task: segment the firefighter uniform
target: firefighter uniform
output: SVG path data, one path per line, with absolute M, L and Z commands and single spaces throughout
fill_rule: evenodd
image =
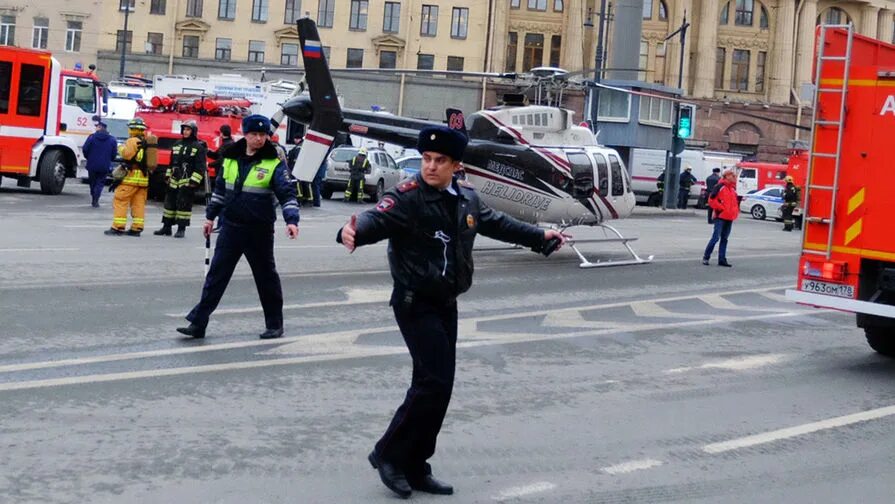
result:
M 786 176 L 786 185 L 783 196 L 784 202 L 782 208 L 782 215 L 784 224 L 783 231 L 792 231 L 794 222 L 793 219 L 793 214 L 798 205 L 800 198 L 800 188 L 795 185 L 791 176 Z
M 181 134 L 186 129 L 190 129 L 190 134 L 173 145 L 171 152 L 171 162 L 166 172 L 167 187 L 166 191 L 162 221 L 163 227 L 153 234 L 171 236 L 173 224 L 177 224 L 179 230 L 173 235 L 177 238 L 183 238 L 185 234 L 185 228 L 191 224 L 192 206 L 196 190 L 202 181 L 206 170 L 207 149 L 204 143 L 197 138 L 198 128 L 195 121 L 190 120 L 181 125 Z
M 110 230 L 106 230 L 104 234 L 112 236 L 119 235 L 140 236 L 145 225 L 145 207 L 148 194 L 149 174 L 155 166 L 148 163 L 147 144 L 145 136 L 146 126 L 142 119 L 137 118 L 128 123 L 130 137 L 120 148 L 119 153 L 124 161 L 123 167 L 118 168 L 126 172 L 123 178 L 114 182 L 110 190 L 114 189 L 113 210 L 113 222 Z M 128 210 L 130 210 L 132 221 L 130 229 L 126 231 Z
M 191 323 L 188 328 L 178 328 L 178 332 L 197 338 L 202 338 L 211 315 L 218 305 L 240 258 L 244 255 L 251 268 L 264 312 L 266 330 L 260 338 L 275 338 L 283 335 L 282 290 L 274 259 L 274 223 L 276 219 L 274 202 L 279 201 L 286 224 L 298 226 L 299 208 L 295 196 L 295 183 L 289 174 L 285 163 L 280 160 L 276 148 L 269 140 L 251 156 L 247 152 L 247 141 L 244 137 L 222 151 L 222 171 L 216 178 L 214 192 L 206 209 L 206 218 L 210 221 L 220 217 L 221 226 L 213 257 L 199 302 L 186 317 Z M 244 133 L 260 132 L 269 133 L 270 121 L 262 115 L 252 115 L 244 118 L 242 128 Z
M 367 149 L 361 148 L 358 153 L 349 164 L 349 181 L 344 194 L 344 201 L 352 201 L 363 202 L 364 196 L 364 183 L 366 171 L 370 168 L 370 163 L 367 157 Z
M 535 226 L 518 221 L 486 206 L 470 185 L 455 176 L 449 186 L 442 190 L 428 185 L 419 174 L 387 191 L 376 207 L 356 217 L 354 244 L 360 246 L 387 239 L 389 260 L 394 287 L 390 303 L 413 362 L 411 385 L 402 404 L 397 410 L 388 428 L 368 458 L 385 485 L 406 499 L 413 490 L 441 494 L 453 493 L 451 487 L 433 479 L 427 461 L 435 452 L 436 440 L 449 404 L 454 380 L 457 332 L 457 296 L 468 290 L 472 283 L 473 265 L 472 249 L 475 236 L 480 232 L 490 237 L 539 249 L 544 245 L 545 232 Z M 422 129 L 417 150 L 443 153 L 454 159 L 461 159 L 466 143 L 465 134 L 441 126 Z M 343 234 L 340 229 L 336 240 L 342 242 Z

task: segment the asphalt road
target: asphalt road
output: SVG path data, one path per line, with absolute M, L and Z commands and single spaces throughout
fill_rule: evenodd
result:
M 523 250 L 477 251 L 475 285 L 460 301 L 460 340 L 454 397 L 432 462 L 436 475 L 456 486 L 453 498 L 414 494 L 416 501 L 469 503 L 502 502 L 582 503 L 661 502 L 891 502 L 895 487 L 893 362 L 872 353 L 850 316 L 790 304 L 781 295 L 795 280 L 799 235 L 780 232 L 778 223 L 754 221 L 744 214 L 734 226 L 729 255 L 734 269 L 700 265 L 700 256 L 710 230 L 701 211 L 664 213 L 639 207 L 634 217 L 617 223 L 640 254 L 657 256 L 651 264 L 581 271 L 574 253 L 565 249 L 547 259 Z M 327 200 L 321 209 L 304 209 L 299 240 L 287 240 L 281 221 L 277 231 L 277 259 L 285 294 L 286 338 L 272 342 L 256 339 L 264 323 L 248 266 L 241 264 L 203 341 L 181 341 L 174 331 L 201 291 L 204 242 L 196 225 L 183 240 L 145 235 L 140 238 L 103 236 L 112 219 L 109 194 L 100 209 L 90 209 L 86 186 L 70 182 L 61 196 L 14 188 L 6 178 L 0 194 L 0 501 L 20 503 L 373 503 L 394 501 L 365 458 L 405 394 L 411 365 L 386 303 L 391 286 L 383 244 L 349 254 L 333 242 L 336 231 L 352 212 L 370 207 Z M 625 258 L 618 245 L 582 245 L 591 258 Z M 151 232 L 160 218 L 160 207 L 152 205 L 146 218 Z M 595 230 L 573 230 L 578 237 L 595 237 Z

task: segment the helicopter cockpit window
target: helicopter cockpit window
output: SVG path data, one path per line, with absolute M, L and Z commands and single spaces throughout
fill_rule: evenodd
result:
M 578 199 L 585 199 L 591 197 L 594 191 L 594 173 L 593 166 L 588 156 L 583 153 L 569 153 L 568 157 L 571 167 L 573 179 L 572 196 Z
M 612 176 L 612 196 L 620 196 L 624 194 L 624 188 L 621 164 L 616 156 L 610 154 L 609 156 Z
M 609 174 L 608 165 L 605 158 L 602 154 L 593 154 L 597 165 L 597 185 L 598 191 L 601 196 L 608 196 L 609 192 Z

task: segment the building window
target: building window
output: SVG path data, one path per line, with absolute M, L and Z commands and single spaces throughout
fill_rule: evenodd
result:
M 656 45 L 656 53 L 653 76 L 653 82 L 660 84 L 664 83 L 665 77 L 666 44 L 660 43 Z
M 755 90 L 757 92 L 764 92 L 765 86 L 766 61 L 767 57 L 767 53 L 763 51 L 757 53 L 756 77 Z
M 642 15 L 642 20 L 651 20 L 653 11 L 653 0 L 644 0 L 643 4 Z
M 657 125 L 669 127 L 672 125 L 672 101 L 654 97 L 640 96 L 639 119 L 640 122 L 651 123 Z
M 151 32 L 147 33 L 146 52 L 148 54 L 153 54 L 158 55 L 162 54 L 163 44 L 163 33 Z
M 638 73 L 638 80 L 644 81 L 646 74 L 645 70 L 647 69 L 648 65 L 648 57 L 649 45 L 647 41 L 641 40 L 640 42 L 638 68 L 641 69 Z
M 738 26 L 752 26 L 753 20 L 754 0 L 736 0 L 735 23 Z
M 150 5 L 150 14 L 164 15 L 166 11 L 166 0 L 151 0 Z
M 541 34 L 535 34 L 529 33 L 525 35 L 524 44 L 523 55 L 522 72 L 528 72 L 532 68 L 540 66 L 543 64 L 543 58 L 544 36 Z
M 286 0 L 285 6 L 284 23 L 287 24 L 292 24 L 301 18 L 301 0 Z
M 551 37 L 550 60 L 550 66 L 556 68 L 560 67 L 560 62 L 562 39 L 561 35 L 554 35 Z
M 333 27 L 335 0 L 320 0 L 318 6 L 317 23 L 318 27 L 329 28 Z
M 268 20 L 268 16 L 269 0 L 253 0 L 252 13 L 251 20 L 254 22 L 265 22 Z
M 15 23 L 16 19 L 15 16 L 0 16 L 0 45 L 6 45 L 10 46 L 15 45 Z
M 83 24 L 79 21 L 67 21 L 65 51 L 70 52 L 80 52 Z
M 348 48 L 347 55 L 346 68 L 363 68 L 363 56 L 364 50 L 357 48 Z
M 665 3 L 663 0 L 659 0 L 658 4 L 659 8 L 659 20 L 662 21 L 667 21 L 668 17 L 667 12 L 667 8 Z
M 203 5 L 203 0 L 187 0 L 186 9 L 186 17 L 202 17 Z
M 724 72 L 726 64 L 726 49 L 722 47 L 718 47 L 716 51 L 715 80 L 714 85 L 716 89 L 724 89 Z
M 215 60 L 220 61 L 230 61 L 232 56 L 232 39 L 228 38 L 216 38 L 215 55 Z
M 326 60 L 327 61 L 331 61 L 331 47 L 329 46 L 322 46 L 322 51 Z
M 819 16 L 817 24 L 836 25 L 841 25 L 850 23 L 851 19 L 845 11 L 836 7 L 831 7 L 824 13 Z
M 398 33 L 400 25 L 400 11 L 401 5 L 397 2 L 386 2 L 384 10 L 383 32 L 388 33 Z
M 628 122 L 630 118 L 630 95 L 624 92 L 604 89 L 600 91 L 600 98 L 598 110 L 598 120 L 602 121 L 619 122 Z
M 236 12 L 236 0 L 219 0 L 218 18 L 224 20 L 234 20 Z
M 520 8 L 521 0 L 510 0 L 510 7 L 514 9 L 518 9 Z
M 424 36 L 437 36 L 438 6 L 430 5 L 423 5 L 422 8 L 421 23 L 420 34 Z
M 750 54 L 749 50 L 734 49 L 732 57 L 730 88 L 739 91 L 748 91 L 749 75 Z
M 553 10 L 556 12 L 563 12 L 564 8 L 564 4 L 563 0 L 554 0 Z
M 367 29 L 368 7 L 368 0 L 351 0 L 349 26 L 349 30 L 364 31 Z
M 455 56 L 448 56 L 446 70 L 450 71 L 454 71 L 461 72 L 464 70 L 464 58 Z
M 299 45 L 292 43 L 283 43 L 281 46 L 281 56 L 280 65 L 287 66 L 297 66 L 298 64 Z
M 763 6 L 761 6 L 760 15 L 760 29 L 769 29 L 769 17 L 767 9 Z
M 509 32 L 508 35 L 505 68 L 505 72 L 516 72 L 516 63 L 518 43 L 518 36 L 517 32 Z
M 460 39 L 464 39 L 467 37 L 469 14 L 469 8 L 458 8 L 456 7 L 452 9 L 451 38 Z
M 183 35 L 183 41 L 182 56 L 185 58 L 198 58 L 199 50 L 199 36 L 193 35 Z
M 32 36 L 32 43 L 31 47 L 37 49 L 46 49 L 47 45 L 49 28 L 49 18 L 34 18 L 34 22 Z
M 418 59 L 417 68 L 420 70 L 434 70 L 434 54 L 418 54 Z
M 528 0 L 528 10 L 547 11 L 547 0 Z
M 115 49 L 116 53 L 121 53 L 123 46 L 126 53 L 130 53 L 132 50 L 132 43 L 133 33 L 130 29 L 125 32 L 124 30 L 118 30 L 116 40 L 116 47 Z
M 135 12 L 135 6 L 136 0 L 119 0 L 119 11 L 123 11 L 127 10 L 131 12 Z
M 265 58 L 265 41 L 249 40 L 248 58 L 248 62 L 263 63 Z
M 397 51 L 390 51 L 384 50 L 380 52 L 379 68 L 384 69 L 396 69 Z
M 727 25 L 729 22 L 729 6 L 730 8 L 729 2 L 723 6 L 721 7 L 720 18 L 720 24 L 723 25 Z

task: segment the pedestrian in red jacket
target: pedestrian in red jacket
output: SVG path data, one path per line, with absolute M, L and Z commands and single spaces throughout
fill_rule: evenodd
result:
M 732 169 L 725 169 L 722 178 L 713 191 L 709 198 L 709 205 L 714 211 L 714 229 L 713 234 L 706 247 L 703 257 L 702 263 L 707 266 L 716 244 L 720 240 L 718 266 L 729 267 L 733 266 L 727 260 L 726 255 L 727 245 L 733 222 L 739 215 L 739 204 L 736 191 L 736 172 Z

